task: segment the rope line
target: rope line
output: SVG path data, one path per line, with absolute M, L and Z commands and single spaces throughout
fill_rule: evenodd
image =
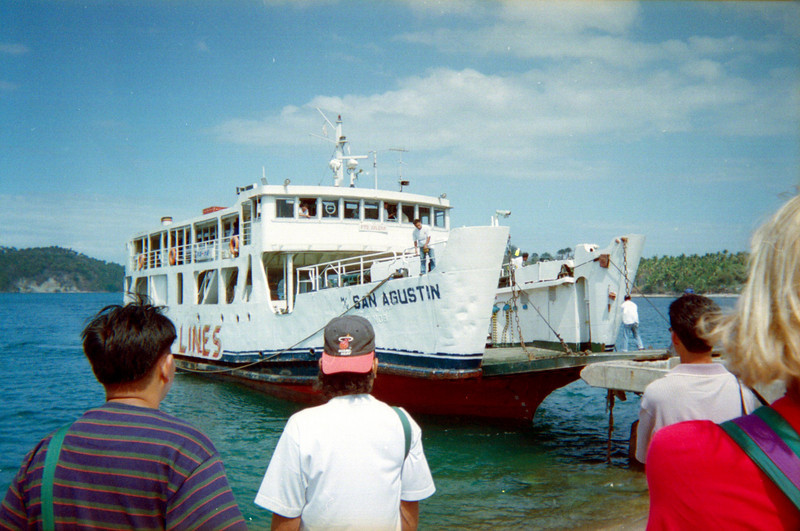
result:
M 300 344 L 306 341 L 324 329 L 327 323 L 294 344 L 288 347 L 262 359 L 246 364 L 224 369 L 206 370 L 198 370 L 186 368 L 178 368 L 184 372 L 202 374 L 208 374 L 225 373 L 248 368 L 273 359 L 291 350 Z M 381 287 L 389 280 L 395 277 L 397 271 L 386 277 L 377 285 L 364 296 L 368 297 Z M 354 302 L 336 317 L 340 317 L 346 314 L 358 304 Z

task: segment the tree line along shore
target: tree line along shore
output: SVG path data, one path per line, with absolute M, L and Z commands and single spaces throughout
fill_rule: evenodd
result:
M 52 246 L 22 249 L 10 247 L 0 247 L 0 292 L 120 292 L 123 283 L 124 269 L 122 265 L 92 258 L 69 249 Z M 678 295 L 689 287 L 698 293 L 729 294 L 738 294 L 746 279 L 748 252 L 731 253 L 727 251 L 697 255 L 686 255 L 643 258 L 640 262 L 634 285 L 633 294 L 656 295 Z M 558 251 L 555 255 L 531 253 L 528 263 L 555 258 L 568 258 L 572 249 L 566 248 Z
M 95 259 L 68 249 L 53 246 L 22 249 L 10 247 L 0 247 L 0 292 L 118 292 L 123 288 L 124 266 Z

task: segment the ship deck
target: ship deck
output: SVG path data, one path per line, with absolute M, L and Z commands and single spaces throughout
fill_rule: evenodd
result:
M 630 360 L 653 360 L 666 359 L 668 353 L 663 349 L 628 352 L 576 353 L 568 354 L 564 352 L 532 347 L 492 347 L 485 350 L 482 366 L 484 376 L 495 376 L 581 367 L 603 362 Z

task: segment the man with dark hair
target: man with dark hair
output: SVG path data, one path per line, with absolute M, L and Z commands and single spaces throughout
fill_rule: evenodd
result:
M 423 225 L 420 219 L 414 219 L 413 224 L 415 228 L 412 235 L 414 241 L 415 251 L 420 256 L 420 275 L 424 274 L 429 271 L 433 270 L 435 266 L 434 252 L 430 245 L 431 238 L 430 233 L 430 229 L 427 225 Z
M 717 423 L 726 421 L 752 411 L 760 405 L 757 397 L 720 363 L 712 362 L 712 347 L 700 333 L 698 325 L 702 319 L 720 313 L 718 305 L 709 298 L 694 294 L 685 294 L 673 302 L 669 308 L 671 341 L 681 360 L 665 377 L 655 381 L 647 386 L 641 399 L 636 439 L 636 459 L 642 463 L 646 462 L 647 449 L 655 432 L 665 426 L 688 420 L 710 420 Z
M 190 425 L 157 409 L 174 381 L 175 367 L 170 348 L 176 337 L 175 326 L 158 308 L 142 303 L 109 306 L 100 311 L 82 332 L 84 351 L 98 380 L 105 388 L 107 403 L 88 411 L 78 420 L 45 438 L 28 454 L 10 487 L 0 509 L 0 527 L 14 529 L 47 526 L 78 528 L 154 529 L 247 529 L 228 483 L 220 457 L 209 439 Z
M 422 446 L 420 427 L 402 410 L 392 408 L 370 395 L 378 364 L 375 354 L 375 337 L 371 323 L 362 317 L 349 315 L 333 319 L 324 329 L 324 348 L 320 362 L 319 385 L 323 394 L 331 399 L 325 404 L 300 411 L 290 418 L 278 443 L 254 502 L 273 512 L 272 529 L 317 529 L 346 528 L 379 530 L 416 529 L 419 515 L 418 501 L 432 495 L 435 489 Z

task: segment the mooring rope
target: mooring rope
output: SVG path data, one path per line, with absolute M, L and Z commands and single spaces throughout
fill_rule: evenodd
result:
M 273 359 L 282 354 L 286 353 L 323 330 L 327 323 L 294 344 L 286 348 L 268 356 L 250 363 L 229 368 L 209 370 L 201 370 L 191 369 L 183 367 L 179 369 L 184 372 L 200 374 L 210 374 L 225 373 L 248 368 Z M 386 277 L 377 285 L 366 294 L 364 298 L 368 297 L 374 293 L 388 281 L 397 276 L 397 271 Z M 355 302 L 335 317 L 340 317 L 346 314 L 359 303 Z

